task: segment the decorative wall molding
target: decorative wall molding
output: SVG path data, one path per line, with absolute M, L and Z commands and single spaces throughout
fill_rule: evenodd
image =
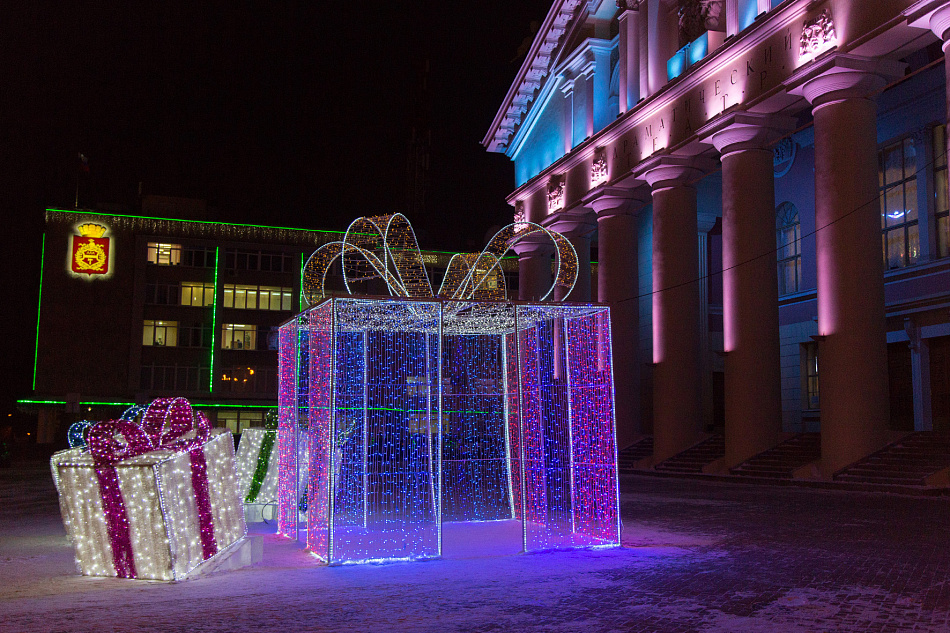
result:
M 830 9 L 823 9 L 816 17 L 805 21 L 800 39 L 800 59 L 811 59 L 838 44 Z
M 548 184 L 547 195 L 547 205 L 549 214 L 563 209 L 564 205 L 564 199 L 565 181 L 560 177 L 556 176 L 551 178 Z

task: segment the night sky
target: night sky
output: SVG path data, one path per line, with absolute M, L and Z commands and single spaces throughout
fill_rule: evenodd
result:
M 342 230 L 356 216 L 408 210 L 407 162 L 413 129 L 431 132 L 431 167 L 426 212 L 411 218 L 424 249 L 478 250 L 490 228 L 511 221 L 505 195 L 514 188 L 513 169 L 507 157 L 488 153 L 479 145 L 522 61 L 518 48 L 531 33 L 530 21 L 542 22 L 551 0 L 456 2 L 414 1 L 401 3 L 235 2 L 87 3 L 8 3 L 2 15 L 6 33 L 0 44 L 0 152 L 5 166 L 0 180 L 6 225 L 4 331 L 2 413 L 11 412 L 15 398 L 30 396 L 43 209 L 49 206 L 73 207 L 80 151 L 88 157 L 91 171 L 81 179 L 80 206 L 111 202 L 135 206 L 140 181 L 145 194 L 206 198 L 216 220 Z

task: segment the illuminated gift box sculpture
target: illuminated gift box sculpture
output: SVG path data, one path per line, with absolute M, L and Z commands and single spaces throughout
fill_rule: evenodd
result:
M 212 429 L 205 415 L 193 412 L 186 399 L 156 399 L 142 415 L 141 424 L 125 419 L 95 423 L 87 429 L 88 451 L 81 447 L 55 453 L 50 460 L 67 534 L 74 545 L 77 565 L 83 575 L 166 580 L 185 579 L 207 561 L 229 552 L 245 541 L 246 528 L 235 475 L 233 438 L 227 429 Z
M 267 413 L 266 428 L 253 427 L 242 430 L 236 458 L 236 466 L 240 496 L 244 504 L 245 518 L 247 522 L 259 522 L 264 520 L 266 507 L 271 504 L 276 513 L 276 506 L 278 470 L 277 466 L 276 435 L 277 418 L 275 412 L 271 411 Z
M 322 277 L 314 285 L 312 272 L 325 270 L 328 258 L 314 266 L 319 250 L 306 268 L 312 307 L 280 327 L 278 532 L 305 541 L 309 550 L 325 563 L 437 557 L 459 547 L 471 553 L 500 553 L 498 542 L 508 540 L 507 552 L 619 545 L 619 516 L 608 308 L 590 305 L 522 304 L 483 300 L 478 291 L 490 266 L 479 266 L 479 257 L 463 256 L 471 264 L 459 285 L 474 292 L 440 291 L 449 298 L 334 298 L 321 301 Z M 379 226 L 386 259 L 392 257 L 392 217 L 363 220 L 356 230 L 368 235 L 367 222 Z M 386 278 L 385 261 L 363 246 L 361 256 Z M 390 288 L 405 289 L 407 274 L 396 265 L 399 285 L 389 281 Z M 508 243 L 520 233 L 509 228 Z M 344 254 L 344 273 L 351 266 Z

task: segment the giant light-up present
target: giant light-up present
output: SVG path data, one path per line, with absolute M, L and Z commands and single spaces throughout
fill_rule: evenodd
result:
M 554 241 L 558 270 L 554 284 L 574 285 L 577 257 L 564 237 L 528 222 L 510 226 L 497 235 L 483 254 L 453 256 L 438 297 L 432 296 L 411 228 L 399 215 L 357 220 L 343 242 L 322 246 L 307 263 L 305 289 L 312 306 L 280 328 L 278 463 L 278 531 L 305 541 L 309 551 L 325 563 L 434 558 L 457 546 L 474 553 L 498 551 L 496 540 L 515 539 L 510 551 L 619 545 L 619 520 L 609 314 L 606 306 L 505 302 L 500 263 L 502 256 L 518 240 L 546 237 Z M 378 277 L 386 280 L 393 298 L 352 297 L 322 298 L 325 270 L 340 257 L 346 283 Z
M 166 580 L 185 579 L 207 561 L 225 555 L 243 544 L 246 528 L 234 471 L 234 446 L 229 430 L 212 428 L 203 413 L 193 411 L 185 398 L 157 399 L 141 414 L 141 421 L 122 419 L 96 423 L 87 429 L 88 448 L 75 448 L 53 454 L 51 464 L 67 534 L 73 544 L 78 568 L 83 575 Z

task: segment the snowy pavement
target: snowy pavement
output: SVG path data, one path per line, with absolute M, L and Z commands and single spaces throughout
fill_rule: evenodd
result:
M 0 632 L 12 631 L 288 631 L 505 631 L 669 631 L 673 632 L 950 631 L 950 500 L 737 485 L 631 475 L 622 478 L 623 549 L 565 552 L 327 568 L 318 565 L 298 545 L 272 535 L 273 527 L 256 524 L 252 530 L 264 534 L 264 561 L 260 566 L 179 583 L 77 577 L 71 547 L 66 540 L 49 471 L 43 463 L 0 470 Z

